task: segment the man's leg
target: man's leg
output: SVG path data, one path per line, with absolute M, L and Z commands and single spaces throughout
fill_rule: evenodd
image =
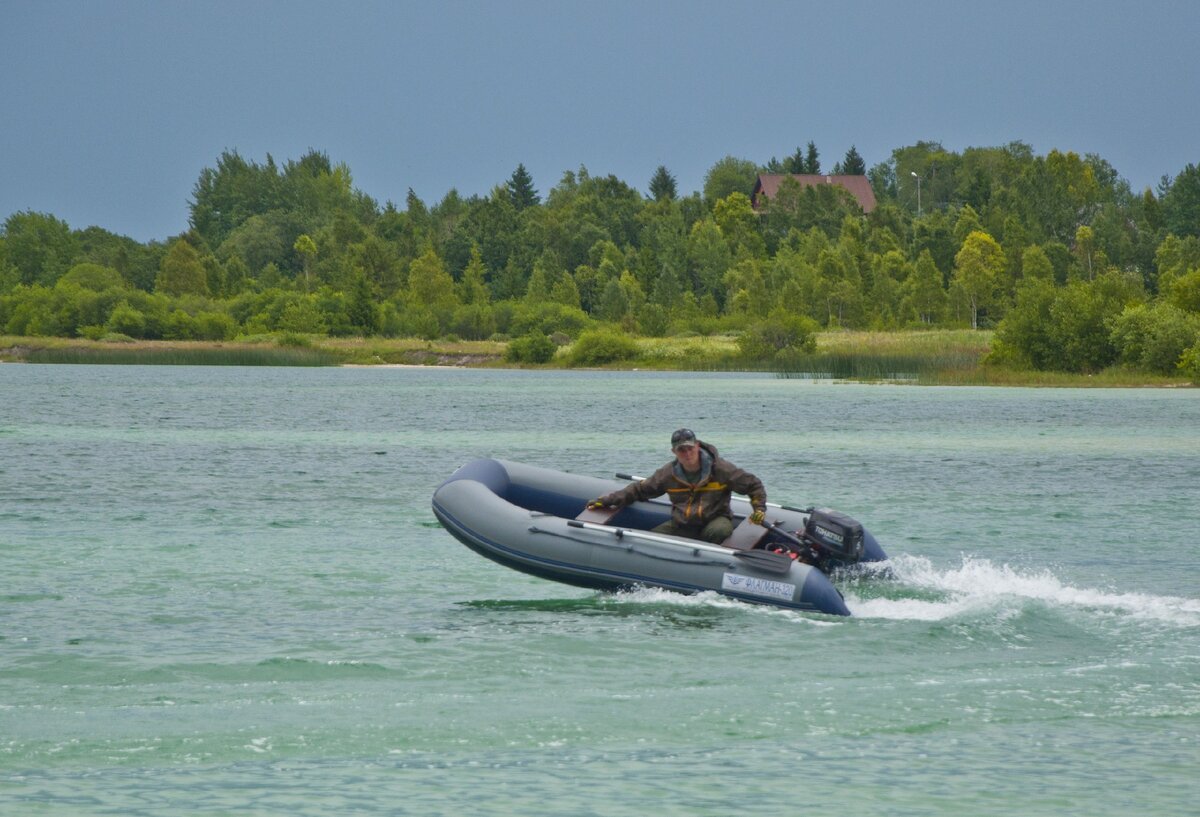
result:
M 722 543 L 732 535 L 733 531 L 732 521 L 728 518 L 723 516 L 719 516 L 710 521 L 702 530 L 699 538 L 711 543 L 718 544 Z

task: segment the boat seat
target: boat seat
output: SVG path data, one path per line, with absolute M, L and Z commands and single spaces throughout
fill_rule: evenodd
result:
M 730 536 L 721 543 L 722 546 L 736 550 L 749 550 L 756 546 L 766 535 L 770 531 L 767 527 L 753 523 L 748 517 L 743 519 Z
M 583 511 L 575 517 L 577 521 L 606 525 L 623 508 L 619 507 L 613 507 L 589 508 L 585 507 Z

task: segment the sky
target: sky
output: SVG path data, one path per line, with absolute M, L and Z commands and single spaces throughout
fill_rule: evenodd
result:
M 1200 160 L 1200 71 L 1195 60 L 1200 4 L 1191 0 L 946 2 L 899 0 L 804 2 L 669 1 L 317 2 L 310 0 L 72 0 L 0 0 L 0 220 L 25 209 L 53 214 L 77 229 L 95 225 L 141 241 L 165 240 L 188 229 L 189 199 L 199 174 L 228 149 L 261 164 L 269 154 L 280 164 L 315 149 L 350 167 L 354 186 L 381 202 L 403 203 L 410 187 L 430 206 L 450 192 L 486 195 L 523 162 L 543 196 L 571 169 L 614 175 L 643 192 L 659 164 L 674 174 L 681 194 L 701 190 L 707 169 L 726 155 L 762 163 L 815 141 L 827 173 L 853 144 L 869 166 L 889 159 L 893 150 L 925 139 L 955 150 L 1025 141 L 1041 156 L 1053 149 L 1099 154 L 1138 192 Z

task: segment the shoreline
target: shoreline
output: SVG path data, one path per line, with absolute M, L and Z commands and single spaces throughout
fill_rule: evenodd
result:
M 788 378 L 868 383 L 1083 388 L 1196 388 L 1187 378 L 1162 376 L 1115 368 L 1092 374 L 1005 369 L 981 363 L 990 343 L 990 333 L 973 333 L 961 330 L 932 330 L 924 332 L 826 332 L 819 337 L 818 350 L 808 357 L 812 370 L 791 371 L 748 364 L 736 356 L 736 346 L 732 338 L 638 338 L 639 357 L 580 368 L 553 361 L 541 365 L 517 364 L 504 361 L 504 341 L 428 341 L 412 338 L 331 338 L 319 336 L 281 344 L 275 337 L 265 336 L 229 341 L 93 340 L 69 338 L 0 336 L 0 363 L 115 364 L 330 366 L 345 368 L 409 368 L 701 372 L 755 372 Z

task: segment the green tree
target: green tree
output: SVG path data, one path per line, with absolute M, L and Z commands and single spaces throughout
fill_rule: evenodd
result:
M 359 241 L 348 246 L 346 254 L 353 268 L 363 273 L 366 277 L 376 295 L 383 298 L 389 298 L 397 293 L 403 286 L 403 263 L 397 253 L 395 245 L 375 235 L 367 234 Z
M 412 262 L 409 272 L 408 300 L 411 305 L 438 313 L 451 310 L 458 306 L 458 300 L 453 280 L 435 250 L 430 245 L 421 256 Z
M 727 156 L 713 165 L 706 174 L 703 187 L 704 198 L 710 207 L 736 193 L 748 198 L 752 192 L 758 175 L 758 166 L 752 161 Z
M 1178 236 L 1200 236 L 1200 167 L 1194 164 L 1188 164 L 1180 174 L 1170 182 L 1169 188 L 1163 197 L 1162 208 L 1165 225 L 1170 232 Z
M 232 230 L 216 251 L 217 257 L 226 262 L 232 255 L 238 255 L 247 265 L 253 274 L 260 275 L 267 264 L 275 264 L 278 269 L 296 270 L 294 263 L 295 255 L 293 245 L 300 231 L 292 215 L 283 211 L 274 211 L 264 215 L 256 215 L 249 217 Z
M 927 325 L 939 322 L 944 314 L 946 303 L 946 293 L 942 284 L 942 274 L 937 268 L 929 251 L 925 249 L 919 256 L 914 269 L 902 286 L 902 308 L 919 322 Z
M 996 339 L 988 358 L 989 362 L 1010 364 L 1018 368 L 1032 367 L 1039 370 L 1052 369 L 1062 357 L 1058 340 L 1053 336 L 1051 312 L 1057 293 L 1052 281 L 1046 278 L 1028 278 L 1018 287 L 1015 304 L 1007 313 L 997 328 Z
M 551 301 L 579 309 L 581 305 L 580 293 L 574 279 L 569 273 L 563 272 L 558 277 L 551 289 L 549 296 Z
M 1168 302 L 1185 311 L 1200 314 L 1200 266 L 1183 274 L 1172 277 L 1165 288 L 1163 293 Z
M 379 321 L 378 307 L 373 296 L 371 286 L 364 274 L 360 272 L 355 278 L 350 293 L 350 299 L 347 308 L 347 316 L 352 327 L 364 336 L 374 335 L 378 331 Z
M 308 234 L 301 234 L 294 243 L 293 248 L 301 257 L 305 280 L 305 291 L 310 291 L 310 273 L 313 262 L 317 254 L 318 250 L 316 243 Z
M 968 236 L 973 232 L 980 231 L 985 232 L 977 212 L 968 203 L 960 210 L 954 226 L 954 237 L 960 249 Z
M 189 294 L 196 295 L 206 295 L 208 290 L 206 272 L 199 253 L 187 240 L 179 239 L 172 243 L 160 266 L 160 270 L 155 282 L 155 291 L 174 296 Z
M 732 263 L 732 252 L 721 231 L 711 219 L 703 219 L 692 226 L 688 240 L 687 255 L 692 278 L 696 283 L 696 292 L 701 297 L 709 293 L 720 301 L 724 293 L 722 285 L 725 275 Z
M 1075 253 L 1083 276 L 1089 281 L 1094 279 L 1097 271 L 1097 267 L 1102 266 L 1096 258 L 1097 254 L 1095 244 L 1095 238 L 1093 230 L 1089 226 L 1082 225 L 1076 229 L 1075 238 Z
M 5 251 L 7 262 L 18 271 L 18 282 L 28 284 L 39 283 L 51 285 L 70 268 L 77 254 L 77 243 L 68 225 L 52 215 L 27 211 L 12 213 L 4 222 Z
M 649 184 L 650 197 L 656 201 L 673 201 L 677 195 L 676 178 L 661 164 L 655 172 Z
M 766 247 L 758 228 L 758 216 L 754 211 L 748 196 L 739 192 L 734 192 L 716 202 L 713 209 L 713 219 L 720 229 L 722 235 L 737 257 L 763 258 L 766 254 Z
M 1099 275 L 1092 281 L 1073 281 L 1057 291 L 1049 312 L 1049 323 L 1051 337 L 1056 353 L 1050 368 L 1075 372 L 1096 372 L 1117 361 L 1118 351 L 1111 335 L 1110 324 L 1127 306 L 1141 299 L 1140 284 L 1119 273 L 1108 272 Z
M 189 222 L 210 248 L 219 247 L 234 230 L 252 216 L 261 215 L 284 206 L 283 181 L 273 160 L 269 154 L 265 165 L 244 159 L 236 150 L 226 150 L 218 157 L 216 168 L 204 168 L 193 188 Z
M 842 161 L 835 168 L 834 174 L 855 175 L 866 175 L 866 167 L 865 162 L 853 144 L 846 153 Z
M 624 289 L 621 285 L 619 279 L 614 278 L 608 281 L 601 296 L 598 310 L 599 316 L 606 320 L 619 323 L 630 310 L 630 303 Z
M 516 169 L 506 184 L 506 187 L 511 203 L 518 212 L 540 204 L 540 197 L 533 185 L 532 179 L 522 162 Z
M 792 172 L 806 174 L 817 175 L 821 173 L 819 157 L 819 152 L 814 142 L 810 140 L 807 144 L 803 167 Z
M 464 270 L 459 286 L 461 303 L 468 305 L 487 305 L 490 301 L 490 293 L 486 284 L 486 269 L 482 259 L 482 255 L 478 245 L 473 245 L 469 262 Z
M 978 329 L 978 313 L 994 303 L 997 296 L 997 285 L 1005 269 L 1006 260 L 1002 249 L 992 237 L 984 232 L 974 231 L 968 235 L 955 259 L 955 268 L 953 284 L 964 296 L 970 308 L 972 329 Z
M 1021 257 L 1021 264 L 1022 280 L 1027 281 L 1033 281 L 1038 280 L 1053 283 L 1054 279 L 1054 269 L 1046 253 L 1040 246 L 1032 245 L 1025 248 Z

